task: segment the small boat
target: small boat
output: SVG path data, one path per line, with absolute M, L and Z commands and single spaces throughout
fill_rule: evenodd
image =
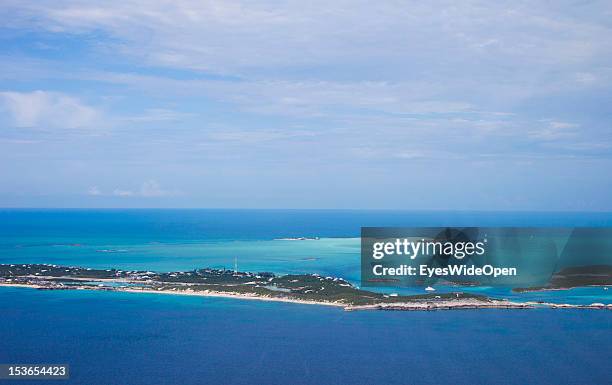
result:
M 434 291 L 437 289 L 432 288 L 434 287 L 429 286 L 425 288 L 425 291 Z

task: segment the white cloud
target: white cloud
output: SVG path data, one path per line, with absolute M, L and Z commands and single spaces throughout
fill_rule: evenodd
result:
M 180 80 L 151 76 L 111 73 L 97 73 L 90 79 L 126 85 L 164 94 L 188 92 L 191 97 L 205 96 L 239 105 L 246 111 L 274 115 L 302 116 L 315 117 L 332 115 L 339 110 L 346 112 L 350 109 L 359 109 L 382 113 L 415 114 L 479 112 L 469 103 L 465 101 L 465 95 L 452 99 L 444 94 L 450 86 L 441 81 L 434 82 L 417 80 L 407 81 L 343 81 L 301 80 L 250 80 L 234 81 L 212 80 Z M 160 118 L 175 119 L 186 117 L 190 115 L 166 110 L 151 110 L 149 115 Z M 507 112 L 497 112 L 497 114 L 507 114 Z
M 171 192 L 162 189 L 157 181 L 153 180 L 149 180 L 144 182 L 141 186 L 139 193 L 139 196 L 146 197 L 160 197 L 170 195 L 175 195 Z
M 298 66 L 336 63 L 408 63 L 411 58 L 417 58 L 425 71 L 439 66 L 452 70 L 454 65 L 468 62 L 484 64 L 493 54 L 504 64 L 511 60 L 522 68 L 553 66 L 560 68 L 596 57 L 610 50 L 609 27 L 605 21 L 610 14 L 609 2 L 591 2 L 587 5 L 532 3 L 472 1 L 458 5 L 446 2 L 412 2 L 320 1 L 300 2 L 238 1 L 226 2 L 199 0 L 172 1 L 168 0 L 120 0 L 106 2 L 104 6 L 88 1 L 58 0 L 49 3 L 23 1 L 10 2 L 5 5 L 6 25 L 33 26 L 55 32 L 73 33 L 104 32 L 114 39 L 113 52 L 137 56 L 141 61 L 173 67 L 202 69 L 222 73 L 229 72 L 241 74 L 253 68 L 281 66 Z
M 114 189 L 110 195 L 120 197 L 140 197 L 149 198 L 156 197 L 175 196 L 180 195 L 180 191 L 176 190 L 167 190 L 163 189 L 157 181 L 153 180 L 149 180 L 142 183 L 139 189 L 135 190 L 129 189 Z M 95 187 L 90 189 L 90 195 L 104 195 Z M 91 194 L 92 189 L 95 189 L 96 194 Z
M 129 190 L 114 189 L 112 195 L 122 197 L 130 197 L 135 195 L 133 191 Z
M 550 121 L 549 125 L 552 129 L 559 130 L 564 130 L 576 128 L 578 127 L 578 125 L 574 123 L 565 122 L 561 121 Z
M 605 16 L 610 14 L 610 6 L 604 2 L 592 2 L 586 5 L 566 5 L 552 6 L 542 3 L 527 6 L 511 2 L 467 2 L 458 6 L 447 3 L 338 1 L 328 2 L 205 1 L 124 0 L 110 1 L 104 6 L 84 1 L 58 0 L 51 3 L 18 1 L 7 4 L 6 18 L 14 27 L 47 30 L 73 35 L 95 32 L 99 37 L 90 48 L 106 50 L 122 60 L 135 57 L 141 71 L 122 74 L 85 71 L 61 75 L 78 80 L 92 80 L 133 86 L 167 97 L 208 98 L 237 105 L 242 111 L 275 116 L 307 118 L 363 118 L 357 114 L 460 114 L 469 113 L 506 114 L 529 100 L 585 87 L 610 85 L 609 63 L 612 56 L 612 35 Z M 185 119 L 190 115 L 166 109 L 148 109 L 143 114 L 116 118 L 123 123 L 171 122 Z M 146 76 L 148 64 L 179 69 L 194 69 L 233 76 L 214 80 L 198 77 Z
M 96 186 L 91 186 L 88 191 L 88 195 L 97 196 L 102 195 L 102 194 L 98 187 Z
M 263 129 L 257 130 L 241 129 L 225 128 L 218 130 L 214 130 L 208 134 L 208 138 L 214 141 L 227 142 L 253 143 L 283 140 L 298 138 L 305 138 L 315 136 L 315 133 L 306 130 L 288 129 Z
M 575 74 L 575 78 L 576 82 L 577 82 L 584 85 L 592 85 L 596 83 L 598 79 L 598 77 L 592 73 L 588 72 L 580 72 Z
M 470 111 L 474 108 L 467 102 L 441 99 L 437 93 L 439 89 L 436 85 L 419 82 L 349 82 L 315 81 L 261 81 L 253 82 L 221 83 L 211 84 L 209 89 L 227 97 L 232 101 L 242 105 L 247 111 L 278 115 L 319 116 L 334 115 L 341 111 L 351 113 L 350 109 L 359 109 L 365 111 L 384 113 L 409 114 L 452 113 Z
M 83 103 L 77 98 L 60 93 L 43 91 L 38 90 L 31 92 L 16 92 L 8 91 L 0 92 L 0 101 L 9 114 L 13 124 L 17 127 L 70 128 L 74 128 L 89 127 L 96 123 L 100 115 L 99 111 Z
M 96 71 L 113 66 L 99 66 L 87 59 L 74 71 L 57 70 L 54 61 L 41 61 L 41 79 L 63 78 L 73 82 L 112 84 L 112 89 L 137 93 L 139 107 L 154 97 L 165 105 L 214 111 L 202 120 L 184 124 L 198 133 L 170 130 L 173 141 L 190 134 L 198 142 L 236 142 L 253 143 L 279 141 L 298 143 L 305 135 L 326 135 L 319 143 L 342 150 L 346 142 L 371 141 L 421 141 L 425 151 L 398 153 L 399 158 L 428 157 L 440 144 L 431 138 L 440 138 L 458 151 L 472 142 L 473 149 L 509 149 L 517 142 L 531 146 L 596 137 L 598 128 L 584 123 L 580 129 L 560 121 L 539 121 L 538 109 L 545 105 L 546 116 L 556 116 L 576 89 L 587 94 L 590 87 L 609 88 L 612 73 L 608 64 L 612 56 L 612 40 L 608 20 L 611 7 L 604 2 L 556 5 L 474 1 L 457 5 L 447 3 L 338 1 L 334 2 L 245 2 L 122 0 L 100 5 L 85 1 L 59 0 L 50 3 L 14 1 L 6 5 L 7 26 L 25 30 L 51 30 L 77 39 L 95 32 L 95 45 L 82 38 L 88 49 L 111 54 L 131 72 L 115 73 Z M 112 122 L 134 127 L 134 123 L 167 122 L 167 127 L 193 116 L 168 108 L 146 109 L 140 114 L 129 108 L 135 101 L 126 99 L 118 109 L 125 115 L 112 117 Z M 118 189 L 117 195 L 136 196 L 161 193 L 150 186 L 144 188 Z M 245 127 L 215 130 L 213 125 L 240 117 Z M 33 78 L 24 67 L 0 63 L 12 77 L 17 70 L 20 78 Z M 521 114 L 527 105 L 535 113 Z M 252 114 L 268 115 L 251 120 Z M 165 71 L 160 65 L 180 71 Z M 264 120 L 271 116 L 281 123 Z
M 573 123 L 551 120 L 541 120 L 545 125 L 534 130 L 528 131 L 528 136 L 533 139 L 544 141 L 553 141 L 573 138 L 578 134 L 576 129 L 580 126 Z
M 141 122 L 145 123 L 154 122 L 159 122 L 178 121 L 195 116 L 195 114 L 185 113 L 180 112 L 169 109 L 157 108 L 145 110 L 142 114 L 133 116 L 129 116 L 121 118 L 121 120 L 138 123 Z

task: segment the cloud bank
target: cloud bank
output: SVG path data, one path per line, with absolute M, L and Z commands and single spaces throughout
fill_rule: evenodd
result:
M 0 92 L 0 101 L 9 114 L 13 124 L 17 127 L 25 127 L 76 128 L 89 127 L 95 124 L 97 119 L 100 115 L 99 111 L 85 104 L 78 99 L 61 93 L 37 90 L 32 92 Z
M 310 2 L 125 0 L 104 2 L 69 0 L 45 1 L 7 1 L 0 18 L 4 51 L 0 56 L 0 142 L 2 163 L 19 166 L 0 170 L 2 178 L 28 192 L 47 191 L 61 181 L 66 193 L 87 191 L 89 186 L 102 186 L 83 195 L 91 199 L 133 197 L 127 201 L 171 195 L 158 185 L 134 186 L 131 181 L 147 180 L 152 172 L 190 197 L 174 202 L 195 206 L 233 207 L 246 205 L 292 207 L 298 202 L 308 207 L 368 207 L 381 203 L 394 207 L 441 208 L 609 208 L 612 204 L 603 194 L 612 184 L 606 173 L 612 165 L 612 133 L 609 120 L 612 92 L 612 6 L 606 1 L 538 3 L 523 1 L 416 2 L 316 1 Z M 458 183 L 475 174 L 481 176 L 450 203 L 443 193 L 449 183 Z M 395 175 L 411 174 L 422 182 L 417 186 L 394 180 Z

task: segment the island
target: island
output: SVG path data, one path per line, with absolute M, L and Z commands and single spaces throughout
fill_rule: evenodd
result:
M 417 295 L 406 295 L 388 294 L 364 290 L 357 287 L 344 279 L 316 274 L 297 274 L 279 275 L 269 272 L 243 272 L 226 269 L 203 268 L 190 271 L 166 272 L 136 271 L 113 269 L 98 269 L 48 264 L 0 264 L 0 285 L 30 287 L 42 290 L 94 290 L 151 293 L 174 294 L 237 298 L 336 306 L 348 311 L 355 310 L 443 310 L 496 308 L 511 309 L 525 309 L 537 307 L 562 307 L 612 309 L 612 304 L 571 305 L 561 306 L 556 304 L 512 302 L 505 299 L 496 299 L 464 292 L 442 293 L 429 293 Z
M 512 289 L 516 292 L 531 292 L 555 290 L 565 290 L 577 287 L 598 286 L 602 286 L 606 287 L 612 285 L 612 265 L 591 265 L 587 266 L 577 266 L 564 268 L 552 275 L 548 285 L 535 287 L 519 288 Z

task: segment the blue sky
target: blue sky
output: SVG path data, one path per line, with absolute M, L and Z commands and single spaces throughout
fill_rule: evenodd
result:
M 101 2 L 4 0 L 0 6 L 0 207 L 243 207 L 266 208 L 383 208 L 479 210 L 612 210 L 612 6 L 606 1 L 536 2 L 458 2 L 260 1 L 234 2 L 125 0 Z

